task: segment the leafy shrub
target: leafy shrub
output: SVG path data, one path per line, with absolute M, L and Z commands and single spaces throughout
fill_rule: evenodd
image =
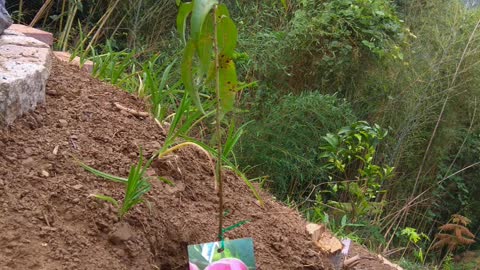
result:
M 333 95 L 323 95 L 316 92 L 302 94 L 298 96 L 290 95 L 281 98 L 276 105 L 272 106 L 263 113 L 260 120 L 247 126 L 245 134 L 241 139 L 237 154 L 239 163 L 243 166 L 253 166 L 252 173 L 257 176 L 261 175 L 268 176 L 267 186 L 279 197 L 283 199 L 289 197 L 300 198 L 309 194 L 313 185 L 319 184 L 327 178 L 319 158 L 320 151 L 319 147 L 322 143 L 322 136 L 354 121 L 354 117 L 349 104 Z
M 393 168 L 387 165 L 382 166 L 375 164 L 375 159 L 376 147 L 386 136 L 388 132 L 377 125 L 370 126 L 366 121 L 359 121 L 348 126 L 342 128 L 335 134 L 329 133 L 322 138 L 327 142 L 320 149 L 324 152 L 319 156 L 325 160 L 324 168 L 330 173 L 330 182 L 325 186 L 329 187 L 321 192 L 329 194 L 326 199 L 327 204 L 343 214 L 349 214 L 354 223 L 359 218 L 363 218 L 370 214 L 376 214 L 381 213 L 383 207 L 382 203 L 378 203 L 382 199 L 376 197 L 385 191 L 381 189 L 384 181 L 393 176 Z
M 287 14 L 282 17 L 289 21 L 287 25 L 279 29 L 273 25 L 267 25 L 250 34 L 254 37 L 246 40 L 243 48 L 257 63 L 251 68 L 258 68 L 259 77 L 268 79 L 274 86 L 283 90 L 290 90 L 286 87 L 296 90 L 331 89 L 337 91 L 355 75 L 354 69 L 360 67 L 364 69 L 371 62 L 385 58 L 404 58 L 400 50 L 400 45 L 404 39 L 405 29 L 402 22 L 397 16 L 395 10 L 390 1 L 386 0 L 334 0 L 330 1 L 312 0 L 298 0 L 293 2 L 293 10 L 290 16 Z

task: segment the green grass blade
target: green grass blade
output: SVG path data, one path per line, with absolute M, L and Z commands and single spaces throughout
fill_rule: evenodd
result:
M 99 177 L 115 182 L 126 184 L 128 181 L 129 180 L 121 177 L 118 177 L 95 169 L 77 160 L 77 161 L 82 168 L 98 177 Z
M 90 194 L 89 197 L 93 197 L 99 199 L 113 204 L 114 206 L 118 208 L 119 206 L 118 202 L 112 197 L 104 195 L 96 194 Z

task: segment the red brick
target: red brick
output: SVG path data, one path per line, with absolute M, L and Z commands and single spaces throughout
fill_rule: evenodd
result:
M 80 67 L 80 59 L 78 56 L 76 57 L 72 60 L 70 60 L 71 56 L 70 52 L 54 51 L 54 54 L 56 58 L 60 60 L 76 66 Z M 93 62 L 89 60 L 87 60 L 83 65 L 82 70 L 88 72 L 88 73 L 92 73 L 93 69 Z
M 34 38 L 50 46 L 54 45 L 53 44 L 53 37 L 52 33 L 51 33 L 34 28 L 27 26 L 19 24 L 13 24 L 7 29 L 12 30 L 23 34 L 26 36 Z

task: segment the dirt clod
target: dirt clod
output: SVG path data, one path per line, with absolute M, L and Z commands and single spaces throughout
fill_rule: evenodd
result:
M 130 227 L 126 224 L 121 224 L 109 237 L 109 241 L 116 245 L 118 245 L 124 243 L 133 237 L 134 233 Z

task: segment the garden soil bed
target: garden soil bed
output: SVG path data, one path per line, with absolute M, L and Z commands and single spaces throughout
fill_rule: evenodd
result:
M 209 160 L 200 150 L 186 149 L 155 163 L 150 173 L 166 177 L 176 185 L 170 186 L 159 181 L 152 181 L 153 188 L 146 197 L 148 203 L 135 208 L 120 222 L 112 205 L 89 197 L 93 193 L 105 194 L 120 199 L 123 195 L 123 188 L 121 184 L 104 181 L 86 172 L 75 162 L 76 158 L 102 171 L 126 177 L 130 166 L 137 161 L 140 147 L 149 155 L 163 144 L 164 133 L 151 118 L 139 118 L 118 110 L 112 103 L 117 102 L 128 108 L 143 110 L 143 102 L 113 87 L 99 81 L 74 67 L 54 61 L 51 75 L 47 85 L 47 104 L 16 120 L 13 126 L 0 130 L 0 229 L 0 269 L 187 269 L 187 245 L 215 240 L 217 225 L 217 198 L 214 188 L 213 171 Z M 311 243 L 305 229 L 305 222 L 298 213 L 277 202 L 265 192 L 261 192 L 266 207 L 261 208 L 244 183 L 231 173 L 225 172 L 226 207 L 231 212 L 226 219 L 227 226 L 246 220 L 251 222 L 226 234 L 228 238 L 253 237 L 258 269 L 268 270 L 281 269 L 331 269 L 330 260 Z M 372 269 L 390 269 L 371 264 Z

